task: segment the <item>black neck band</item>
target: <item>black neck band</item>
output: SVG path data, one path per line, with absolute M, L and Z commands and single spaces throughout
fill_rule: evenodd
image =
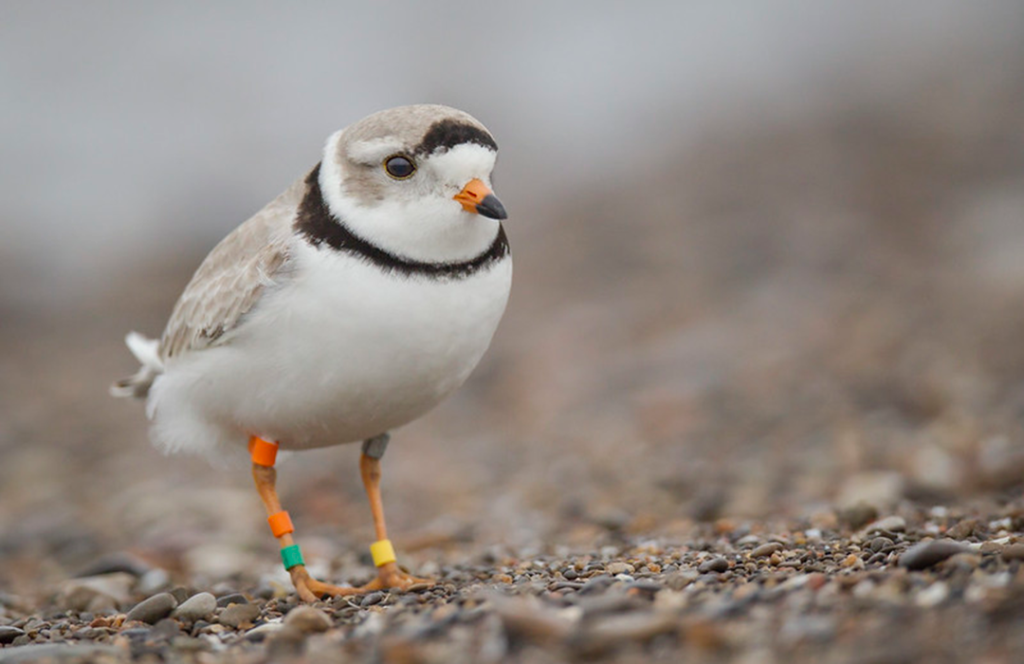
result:
M 486 268 L 509 254 L 509 247 L 503 227 L 499 226 L 498 235 L 488 249 L 474 258 L 465 261 L 436 263 L 416 261 L 395 255 L 357 236 L 345 225 L 344 221 L 335 217 L 325 203 L 319 183 L 319 163 L 306 179 L 307 190 L 299 207 L 294 224 L 295 230 L 314 246 L 318 248 L 325 244 L 336 250 L 353 254 L 367 260 L 386 272 L 396 272 L 407 276 L 420 275 L 438 278 L 462 279 Z

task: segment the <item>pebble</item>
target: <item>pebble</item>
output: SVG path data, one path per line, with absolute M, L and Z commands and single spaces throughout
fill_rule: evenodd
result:
M 702 573 L 708 573 L 712 572 L 717 573 L 723 573 L 729 569 L 729 562 L 724 558 L 720 557 L 716 557 L 705 561 L 698 566 L 698 571 Z
M 877 509 L 873 506 L 863 503 L 859 503 L 843 511 L 840 515 L 841 519 L 847 523 L 852 529 L 858 529 L 871 522 L 877 518 Z
M 123 552 L 117 552 L 100 557 L 79 571 L 75 576 L 80 578 L 117 573 L 126 573 L 139 578 L 151 569 L 150 565 L 135 555 Z
M 127 617 L 127 621 L 141 621 L 149 624 L 153 624 L 170 615 L 172 611 L 176 608 L 177 602 L 171 594 L 167 593 L 159 593 L 139 603 L 128 612 Z
M 613 576 L 624 574 L 633 574 L 635 571 L 635 567 L 628 563 L 616 561 L 607 564 L 605 570 L 609 574 Z
M 899 566 L 911 570 L 922 570 L 935 565 L 959 553 L 971 551 L 968 547 L 950 540 L 933 540 L 916 544 L 901 555 L 899 559 Z
M 614 583 L 615 581 L 612 577 L 605 575 L 598 575 L 590 578 L 579 590 L 579 594 L 584 594 L 601 591 Z
M 221 596 L 217 598 L 217 607 L 227 607 L 233 604 L 247 604 L 250 602 L 244 594 L 233 592 Z
M 245 603 L 247 604 L 234 604 L 224 609 L 217 618 L 218 622 L 222 625 L 238 629 L 242 625 L 255 621 L 261 613 L 259 605 Z
M 915 603 L 919 606 L 929 608 L 937 605 L 945 601 L 949 594 L 949 588 L 947 584 L 941 581 L 933 584 L 927 587 L 918 593 L 915 598 Z
M 878 532 L 898 533 L 905 532 L 907 527 L 906 520 L 898 515 L 892 515 L 877 520 L 868 525 L 866 529 L 867 533 Z
M 246 632 L 245 639 L 252 641 L 261 641 L 286 628 L 282 622 L 267 622 L 253 628 Z
M 894 541 L 887 537 L 879 536 L 871 540 L 868 544 L 869 549 L 874 552 L 881 552 L 895 545 Z
M 170 575 L 163 569 L 155 568 L 148 571 L 141 576 L 135 589 L 137 593 L 146 594 L 150 594 L 167 588 L 170 582 Z
M 770 542 L 759 546 L 752 550 L 749 557 L 755 558 L 768 557 L 784 548 L 782 544 L 775 542 Z
M 965 539 L 975 534 L 976 530 L 983 528 L 980 520 L 969 518 L 960 521 L 952 527 L 948 529 L 946 533 L 947 537 L 957 540 Z
M 112 573 L 73 579 L 63 584 L 61 588 L 61 595 L 64 603 L 70 610 L 92 612 L 116 609 L 130 602 L 130 591 L 136 579 L 133 575 L 125 572 Z
M 1024 544 L 1011 544 L 1003 547 L 1001 553 L 1002 558 L 1007 561 L 1024 560 Z
M 15 627 L 5 626 L 0 626 L 0 644 L 7 644 L 12 642 L 17 637 L 26 634 L 23 630 Z
M 360 602 L 360 606 L 364 608 L 379 604 L 384 598 L 384 593 L 378 591 L 376 592 L 372 592 L 364 596 Z
M 331 619 L 322 611 L 310 606 L 300 606 L 290 611 L 284 618 L 284 624 L 289 627 L 293 628 L 304 634 L 319 633 L 328 630 L 332 625 Z
M 173 617 L 187 622 L 194 622 L 209 617 L 217 608 L 217 600 L 213 595 L 207 592 L 201 592 L 187 599 L 176 608 L 172 614 Z

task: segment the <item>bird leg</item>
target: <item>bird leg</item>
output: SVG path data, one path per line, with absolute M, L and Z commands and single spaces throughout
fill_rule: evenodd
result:
M 281 553 L 283 562 L 290 575 L 300 599 L 306 602 L 313 602 L 325 596 L 341 596 L 355 594 L 365 591 L 351 587 L 341 587 L 324 583 L 312 578 L 306 569 L 299 549 L 292 536 L 294 528 L 287 512 L 282 509 L 276 490 L 276 472 L 274 465 L 276 459 L 277 445 L 254 436 L 250 441 L 249 447 L 253 462 L 253 475 L 257 490 L 265 506 L 272 531 L 281 544 Z
M 360 462 L 360 471 L 369 501 L 377 540 L 371 547 L 374 563 L 378 570 L 378 578 L 359 588 L 360 592 L 394 588 L 404 590 L 415 584 L 427 583 L 432 584 L 431 580 L 414 577 L 399 568 L 396 562 L 393 547 L 388 539 L 380 487 L 381 472 L 380 460 L 386 449 L 389 439 L 388 433 L 364 441 Z

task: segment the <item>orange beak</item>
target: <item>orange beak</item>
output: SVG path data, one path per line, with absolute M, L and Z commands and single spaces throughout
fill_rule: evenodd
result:
M 452 198 L 462 204 L 464 210 L 494 219 L 501 220 L 506 219 L 508 215 L 504 207 L 486 184 L 481 179 L 471 179 L 458 194 Z

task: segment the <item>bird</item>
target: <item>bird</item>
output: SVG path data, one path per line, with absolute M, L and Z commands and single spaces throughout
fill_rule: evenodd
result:
M 490 132 L 470 114 L 441 104 L 419 104 L 378 111 L 330 135 L 315 166 L 213 248 L 188 282 L 158 340 L 130 331 L 125 342 L 142 367 L 110 388 L 113 396 L 145 399 L 151 441 L 167 453 L 196 453 L 213 458 L 248 449 L 254 481 L 297 594 L 304 601 L 431 583 L 400 568 L 387 533 L 380 487 L 381 461 L 393 430 L 424 415 L 460 387 L 486 352 L 506 308 L 512 281 L 511 249 L 502 223 L 509 216 L 490 183 L 499 148 Z M 298 451 L 361 442 L 360 473 L 369 501 L 377 539 L 370 547 L 377 575 L 362 587 L 337 586 L 311 577 L 293 535 L 295 527 L 276 494 L 276 452 Z

